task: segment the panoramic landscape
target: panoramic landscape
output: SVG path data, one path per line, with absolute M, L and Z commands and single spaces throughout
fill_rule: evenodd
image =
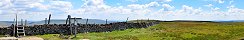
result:
M 244 4 L 244 0 L 0 0 L 0 40 L 244 40 Z

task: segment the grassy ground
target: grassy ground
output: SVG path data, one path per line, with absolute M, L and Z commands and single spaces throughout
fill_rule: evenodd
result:
M 4 35 L 0 35 L 0 37 L 4 37 Z
M 163 22 L 159 24 L 148 28 L 130 29 L 125 30 L 121 31 L 117 30 L 119 31 L 106 32 L 94 33 L 86 33 L 88 34 L 81 33 L 75 38 L 72 39 L 82 39 L 99 40 L 110 40 L 108 39 L 115 40 L 121 40 L 119 39 L 126 40 L 237 40 L 243 37 L 244 37 L 244 23 L 218 23 L 200 22 Z M 55 34 L 48 34 L 46 35 L 38 35 L 38 37 L 41 37 L 45 39 L 56 40 L 60 40 L 59 35 Z

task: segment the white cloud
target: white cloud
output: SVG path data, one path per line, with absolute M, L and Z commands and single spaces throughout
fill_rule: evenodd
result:
M 221 11 L 221 9 L 217 7 L 213 8 L 211 8 L 212 12 L 204 11 L 203 12 L 201 8 L 194 8 L 190 6 L 184 5 L 182 5 L 182 8 L 180 10 L 172 11 L 173 12 L 169 11 L 158 11 L 158 13 L 153 13 L 160 16 L 161 15 L 163 16 L 161 17 L 167 20 L 243 20 L 243 18 L 244 16 L 241 15 L 244 15 L 244 11 L 243 9 L 240 9 L 233 6 L 227 7 L 229 8 L 227 12 L 225 11 Z
M 83 0 L 84 2 L 83 6 L 96 6 L 105 5 L 103 0 Z
M 12 3 L 12 0 L 1 0 L 0 3 L 0 9 L 7 9 L 11 7 L 12 5 L 11 1 Z
M 91 0 L 93 6 L 94 5 L 100 5 L 104 4 L 104 1 L 102 0 Z
M 145 4 L 146 7 L 155 7 L 161 5 L 157 2 L 150 2 L 149 4 Z
M 226 1 L 222 0 L 218 0 L 219 3 L 224 3 Z
M 226 8 L 229 8 L 228 12 L 231 13 L 239 13 L 244 14 L 244 10 L 242 9 L 237 8 L 233 5 L 230 6 Z
M 128 1 L 133 2 L 137 2 L 139 0 L 125 0 Z
M 49 3 L 49 8 L 52 9 L 54 9 L 64 11 L 70 10 L 73 6 L 72 5 L 70 2 L 62 1 L 51 1 L 50 5 Z M 44 8 L 45 8 L 45 7 L 44 6 Z
M 234 0 L 230 0 L 232 1 L 229 1 L 229 4 L 233 4 Z
M 85 3 L 81 8 L 73 11 L 74 14 L 70 14 L 72 15 L 76 14 L 77 15 L 82 15 L 82 17 L 88 18 L 92 18 L 103 19 L 105 18 L 117 20 L 122 20 L 124 18 L 130 17 L 132 19 L 139 19 L 146 18 L 149 14 L 150 16 L 151 11 L 152 13 L 154 9 L 150 9 L 153 8 L 158 7 L 161 5 L 157 2 L 151 2 L 147 4 L 132 4 L 125 6 L 112 7 L 105 4 L 103 4 L 104 3 L 103 1 L 99 1 L 98 3 L 103 3 L 101 4 L 97 5 L 98 4 L 95 4 L 91 1 L 84 1 Z M 90 16 L 87 16 L 88 15 Z M 105 16 L 106 15 L 108 16 Z
M 157 2 L 151 2 L 148 4 L 141 5 L 139 4 L 131 4 L 126 7 L 128 7 L 134 9 L 143 9 L 153 7 L 157 7 L 161 5 Z
M 85 2 L 84 6 L 83 6 L 79 9 L 70 11 L 74 13 L 75 14 L 70 14 L 72 15 L 85 18 L 105 19 L 123 20 L 127 18 L 128 17 L 130 17 L 130 19 L 145 19 L 149 18 L 152 19 L 169 20 L 240 20 L 242 16 L 240 15 L 244 15 L 244 14 L 240 14 L 244 12 L 243 9 L 235 8 L 233 8 L 229 9 L 229 12 L 225 12 L 221 11 L 221 9 L 217 7 L 213 8 L 214 5 L 210 4 L 206 5 L 203 6 L 211 7 L 212 8 L 208 11 L 212 11 L 213 12 L 203 11 L 201 7 L 195 8 L 191 6 L 183 5 L 182 5 L 181 9 L 171 10 L 163 10 L 166 9 L 175 9 L 173 8 L 175 7 L 168 4 L 160 4 L 157 2 L 153 2 L 146 4 L 132 4 L 125 6 L 114 7 L 112 6 L 106 5 L 103 1 L 99 0 L 101 1 L 92 2 L 95 0 L 89 0 Z M 152 9 L 150 8 L 155 8 L 160 6 L 160 7 L 162 6 L 163 8 L 159 10 Z M 96 4 L 99 3 L 101 4 Z
M 13 3 L 13 4 L 24 5 L 28 4 L 37 3 L 44 2 L 44 0 L 14 0 Z
M 5 18 L 9 20 L 10 19 L 14 18 L 14 16 L 13 18 L 14 14 L 18 13 L 20 15 L 20 17 L 19 15 L 20 19 L 36 20 L 39 20 L 45 18 L 44 16 L 48 16 L 48 14 L 50 14 L 59 13 L 72 8 L 73 7 L 71 3 L 70 2 L 62 1 L 50 1 L 50 3 L 45 4 L 41 3 L 45 1 L 43 0 L 17 0 L 15 1 L 9 0 L 5 1 L 0 1 L 0 5 L 0 7 L 1 5 L 0 10 L 3 10 L 1 15 L 0 16 L 1 18 Z M 1 4 L 5 4 L 3 7 Z M 11 16 L 8 15 L 13 15 Z M 60 13 L 59 15 L 61 15 Z M 15 9 L 17 10 L 14 10 Z M 18 9 L 18 12 L 17 11 Z
M 212 11 L 219 11 L 221 9 L 217 7 L 216 8 L 212 8 Z
M 163 2 L 171 2 L 173 0 L 158 0 L 156 1 Z
M 130 8 L 139 9 L 147 8 L 143 5 L 136 4 L 132 4 L 127 6 Z
M 8 1 L 5 2 L 0 1 L 0 6 L 4 3 L 4 4 L 8 4 L 10 5 L 8 6 L 0 7 L 0 12 L 0 14 L 3 14 L 5 15 L 0 15 L 1 20 L 2 18 L 6 19 L 10 19 L 14 18 L 9 16 L 10 14 L 12 17 L 15 12 L 16 14 L 16 11 L 10 10 L 5 10 L 13 7 L 22 7 L 28 9 L 38 9 L 36 10 L 21 10 L 21 12 L 19 12 L 20 16 L 25 17 L 27 17 L 23 19 L 43 20 L 42 19 L 46 17 L 47 17 L 49 13 L 54 14 L 55 14 L 53 18 L 61 19 L 66 17 L 68 15 L 72 15 L 72 17 L 93 18 L 94 19 L 107 19 L 120 20 L 124 20 L 128 17 L 130 17 L 130 19 L 145 19 L 150 18 L 150 19 L 169 20 L 235 20 L 244 19 L 240 17 L 244 17 L 244 10 L 242 9 L 237 8 L 234 6 L 233 5 L 228 7 L 228 12 L 220 11 L 223 10 L 217 7 L 212 7 L 215 6 L 211 4 L 205 5 L 203 6 L 210 7 L 212 8 L 208 11 L 212 11 L 213 12 L 203 11 L 201 7 L 195 7 L 184 5 L 182 5 L 181 9 L 175 9 L 175 7 L 169 4 L 163 4 L 156 2 L 152 2 L 145 4 L 131 4 L 124 6 L 111 6 L 104 3 L 104 0 L 83 0 L 84 2 L 84 4 L 78 9 L 72 9 L 73 7 L 74 6 L 70 3 L 72 2 L 64 1 L 60 1 L 56 0 L 54 1 L 50 1 L 50 3 L 44 4 L 40 3 L 43 1 L 31 1 L 27 3 L 23 2 L 23 4 L 19 5 L 21 6 L 17 5 L 10 3 L 12 2 L 8 3 Z M 162 2 L 170 2 L 173 0 L 159 0 Z M 218 1 L 220 3 L 224 3 L 224 1 L 222 0 L 215 0 Z M 21 1 L 19 1 L 15 3 L 21 3 Z M 6 14 L 3 13 L 9 13 L 7 14 Z M 160 8 L 162 9 L 157 9 Z M 63 13 L 66 12 L 68 13 Z M 28 16 L 23 16 L 26 15 Z
M 0 10 L 0 14 L 2 14 L 2 10 Z
M 46 5 L 40 4 L 42 3 L 32 3 L 34 4 L 29 4 L 31 8 L 34 8 L 35 7 L 41 10 L 48 10 L 49 7 Z
M 173 0 L 164 0 L 167 2 L 171 2 Z
M 1 0 L 0 3 L 0 7 L 1 7 L 11 4 L 11 1 L 9 0 Z
M 215 6 L 211 4 L 207 4 L 209 5 L 205 5 L 203 6 L 210 7 Z
M 221 4 L 226 2 L 224 1 L 226 0 L 203 0 L 206 1 L 213 1 Z
M 168 4 L 164 4 L 162 5 L 165 11 L 166 10 L 173 10 L 174 8 L 175 7 Z

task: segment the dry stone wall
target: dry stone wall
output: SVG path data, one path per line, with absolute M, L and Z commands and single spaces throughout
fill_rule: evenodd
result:
M 91 32 L 108 32 L 116 30 L 123 30 L 131 28 L 146 28 L 155 24 L 157 24 L 160 22 L 143 23 L 132 23 L 120 22 L 116 22 L 118 23 L 103 24 L 78 24 L 74 26 L 62 24 L 58 24 L 44 25 L 39 25 L 29 26 L 25 27 L 26 36 L 27 35 L 35 35 L 50 34 L 71 34 L 71 30 L 69 29 L 73 29 L 72 33 L 73 31 L 73 33 L 76 31 L 74 31 L 76 27 L 78 33 Z M 7 27 L 9 28 L 0 28 L 0 35 L 4 35 L 9 34 L 10 36 L 13 32 L 12 31 L 13 28 L 11 27 Z

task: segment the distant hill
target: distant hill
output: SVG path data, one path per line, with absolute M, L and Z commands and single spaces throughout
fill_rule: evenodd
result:
M 93 19 L 88 19 L 88 24 L 95 24 L 93 23 L 98 24 L 106 24 L 106 22 L 105 20 Z M 50 24 L 65 24 L 66 20 L 64 19 L 55 19 L 51 20 Z M 28 21 L 28 23 L 26 24 L 31 25 L 40 25 L 45 24 L 45 20 L 41 20 L 43 21 Z M 7 26 L 9 26 L 15 22 L 11 21 L 0 21 L 0 27 Z M 85 24 L 86 23 L 86 19 L 77 19 L 78 23 Z M 116 21 L 114 21 L 108 21 L 107 23 L 112 23 Z M 18 23 L 20 24 L 20 20 Z M 74 20 L 70 21 L 73 22 L 73 21 Z
M 221 21 L 214 21 L 217 22 L 244 22 L 244 20 L 229 20 L 223 21 L 219 20 Z
M 174 20 L 172 21 L 162 21 L 165 22 L 215 22 L 213 21 L 205 21 L 193 20 Z
M 221 20 L 209 21 L 204 21 L 190 20 L 179 20 L 167 21 L 153 20 L 131 20 L 127 22 L 137 23 L 138 22 L 244 22 L 244 20 L 223 20 L 225 21 Z M 88 24 L 95 24 L 93 23 L 98 24 L 104 24 L 107 22 L 105 20 L 93 19 L 88 19 Z M 65 24 L 66 20 L 64 19 L 55 19 L 51 20 L 50 24 Z M 28 21 L 28 23 L 26 24 L 31 25 L 40 25 L 45 24 L 45 20 L 41 20 L 43 21 Z M 15 22 L 11 21 L 0 21 L 0 27 L 5 27 L 9 26 Z M 87 19 L 81 19 L 77 20 L 79 22 L 77 23 L 85 24 L 86 20 Z M 108 21 L 108 23 L 112 23 L 117 21 Z M 20 20 L 18 23 L 20 24 Z M 73 21 L 74 20 L 70 21 L 73 22 Z
M 0 27 L 6 27 L 12 24 L 14 22 L 8 21 L 0 21 Z
M 88 24 L 95 24 L 93 23 L 98 24 L 106 24 L 106 21 L 105 20 L 93 19 L 88 19 Z M 66 22 L 66 20 L 58 19 L 54 19 L 56 20 L 52 20 L 51 19 L 50 24 L 65 24 Z M 30 23 L 31 25 L 38 24 L 36 25 L 45 24 L 45 20 L 44 20 L 42 21 L 41 21 Z M 86 19 L 78 19 L 77 22 L 83 24 L 87 23 L 86 22 Z M 107 23 L 113 23 L 115 21 L 107 21 Z M 73 21 L 74 20 L 70 21 L 73 22 Z
M 140 22 L 138 23 L 143 22 L 162 22 L 159 20 L 130 20 L 132 21 L 127 21 L 131 23 L 135 23 Z
M 176 20 L 166 21 L 154 20 L 130 20 L 132 21 L 127 21 L 130 22 L 136 23 L 139 22 L 244 22 L 244 20 L 220 20 L 208 21 L 195 20 Z

